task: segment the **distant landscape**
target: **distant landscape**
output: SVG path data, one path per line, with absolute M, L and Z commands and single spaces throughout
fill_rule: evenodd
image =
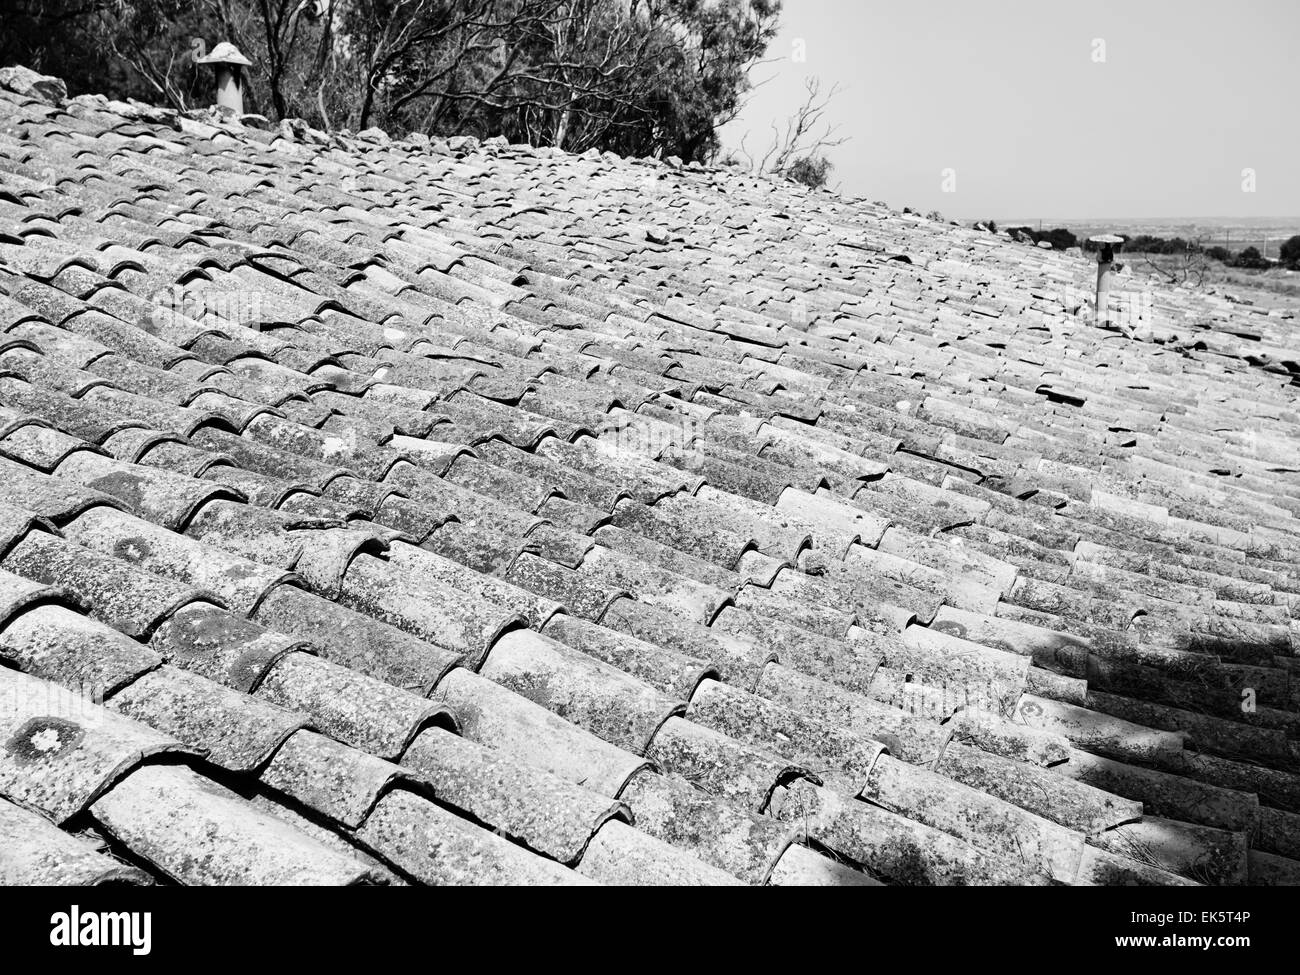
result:
M 1235 217 L 1114 218 L 1028 217 L 996 220 L 999 227 L 1040 226 L 1045 230 L 1057 227 L 1066 227 L 1082 240 L 1097 234 L 1115 233 L 1133 237 L 1143 234 L 1167 238 L 1180 237 L 1189 241 L 1200 240 L 1204 247 L 1223 246 L 1235 252 L 1251 246 L 1256 247 L 1264 257 L 1276 260 L 1280 244 L 1300 232 L 1300 216 L 1251 218 Z
M 1087 239 L 1100 234 L 1116 234 L 1126 238 L 1119 261 L 1135 273 L 1175 285 L 1216 291 L 1250 304 L 1294 309 L 1300 297 L 1300 217 L 1240 218 L 1197 217 L 1193 218 L 1042 218 L 974 221 L 974 226 L 1009 234 L 1015 239 L 1031 243 L 1044 242 L 1059 250 L 1096 249 Z

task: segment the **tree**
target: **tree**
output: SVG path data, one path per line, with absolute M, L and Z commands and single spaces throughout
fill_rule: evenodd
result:
M 64 77 L 72 91 L 165 101 L 182 110 L 211 104 L 212 77 L 193 63 L 192 45 L 231 40 L 251 61 L 246 107 L 277 119 L 302 118 L 315 127 L 359 129 L 377 125 L 396 132 L 493 136 L 576 151 L 594 148 L 630 155 L 678 156 L 688 161 L 709 161 L 718 149 L 717 129 L 737 112 L 751 86 L 749 74 L 775 35 L 781 0 L 6 0 L 0 59 Z
M 359 126 L 373 124 L 437 134 L 503 135 L 511 140 L 581 151 L 592 147 L 628 155 L 675 155 L 689 161 L 712 159 L 718 147 L 716 127 L 732 117 L 749 85 L 749 71 L 775 34 L 779 0 L 355 0 L 356 6 L 342 19 L 352 60 L 363 63 Z
M 715 158 L 720 147 L 717 130 L 737 117 L 754 86 L 749 75 L 776 35 L 782 0 L 646 0 L 651 16 L 671 31 L 683 36 L 684 62 L 682 73 L 670 79 L 671 86 L 660 94 L 672 109 L 668 117 L 678 148 L 675 154 L 686 160 Z M 634 8 L 639 0 L 629 0 Z
M 823 186 L 834 166 L 825 156 L 826 151 L 843 144 L 848 139 L 836 135 L 839 126 L 825 121 L 826 110 L 839 89 L 835 85 L 823 95 L 820 79 L 808 77 L 805 81 L 806 98 L 781 129 L 775 121 L 771 125 L 771 138 L 768 146 L 761 156 L 755 157 L 747 148 L 748 134 L 741 139 L 740 150 L 753 172 L 782 175 L 808 185 Z
M 484 135 L 508 132 L 506 119 L 529 104 L 559 112 L 571 106 L 574 96 L 553 101 L 547 88 L 557 75 L 577 63 L 565 42 L 589 13 L 590 4 L 577 4 L 582 9 L 571 11 L 559 0 L 358 0 L 341 15 L 338 28 L 360 90 L 354 124 L 360 129 L 374 125 L 418 131 Z M 550 144 L 550 138 L 536 138 L 537 144 Z
M 1180 238 L 1169 240 L 1141 235 L 1132 240 L 1134 248 L 1142 257 L 1142 267 L 1171 285 L 1198 288 L 1205 284 L 1212 274 L 1210 250 L 1206 249 L 1201 238 L 1194 238 L 1190 241 Z M 1158 262 L 1151 260 L 1152 253 L 1169 258 Z M 1138 249 L 1140 245 L 1147 249 Z
M 1056 228 L 1046 233 L 1037 235 L 1036 241 L 1046 239 L 1056 250 L 1065 250 L 1078 245 L 1078 240 L 1075 234 L 1066 228 Z
M 1283 266 L 1293 270 L 1300 270 L 1300 235 L 1295 235 L 1283 242 L 1279 250 L 1279 260 Z
M 194 63 L 193 37 L 215 36 L 221 29 L 212 0 L 194 4 L 179 0 L 5 0 L 0 32 L 0 65 L 23 64 L 39 72 L 58 76 L 67 83 L 70 94 L 105 93 L 166 104 L 179 109 L 189 108 L 196 97 L 210 97 L 211 74 Z
M 1249 246 L 1238 253 L 1233 263 L 1235 267 L 1246 269 L 1264 269 L 1270 266 L 1270 262 L 1263 258 L 1257 247 Z
M 813 189 L 818 189 L 825 186 L 834 167 L 832 162 L 823 156 L 804 156 L 790 164 L 785 171 L 785 175 L 789 178 Z

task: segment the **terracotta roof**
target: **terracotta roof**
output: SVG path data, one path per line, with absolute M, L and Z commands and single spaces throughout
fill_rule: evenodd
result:
M 1074 312 L 1093 268 L 1077 258 L 732 171 L 475 142 L 326 135 L 292 122 L 270 130 L 90 97 L 61 101 L 0 90 L 0 827 L 4 882 L 894 884 L 1294 883 L 1300 880 L 1300 623 L 1297 343 L 1293 321 L 1201 294 L 1155 288 L 1126 329 L 1094 327 Z

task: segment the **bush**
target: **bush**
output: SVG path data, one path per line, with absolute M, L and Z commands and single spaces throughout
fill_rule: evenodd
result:
M 1031 241 L 1035 244 L 1045 241 L 1049 242 L 1054 249 L 1063 250 L 1079 246 L 1079 241 L 1076 235 L 1066 228 L 1056 228 L 1049 231 L 1037 231 L 1029 227 L 1014 227 L 1006 229 L 1012 238 L 1018 240 L 1023 238 Z
M 1279 258 L 1282 264 L 1289 269 L 1300 270 L 1300 234 L 1291 237 L 1282 244 L 1279 253 Z
M 1249 269 L 1263 269 L 1268 267 L 1269 263 L 1260 253 L 1256 247 L 1249 246 L 1239 253 L 1233 263 L 1234 267 Z
M 1139 234 L 1126 241 L 1125 250 L 1138 253 L 1157 254 L 1172 254 L 1185 252 L 1188 248 L 1187 242 L 1180 238 L 1169 239 L 1146 234 Z
M 817 156 L 808 156 L 799 159 L 790 164 L 784 171 L 785 176 L 810 188 L 817 189 L 824 187 L 833 169 L 833 165 L 828 158 Z

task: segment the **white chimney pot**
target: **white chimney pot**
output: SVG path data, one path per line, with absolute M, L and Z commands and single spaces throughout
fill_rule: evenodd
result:
M 242 69 L 252 64 L 231 42 L 221 42 L 207 55 L 197 59 L 196 63 L 212 65 L 215 71 L 217 88 L 216 97 L 217 106 L 231 111 L 238 116 L 244 114 L 243 98 L 245 83 Z

